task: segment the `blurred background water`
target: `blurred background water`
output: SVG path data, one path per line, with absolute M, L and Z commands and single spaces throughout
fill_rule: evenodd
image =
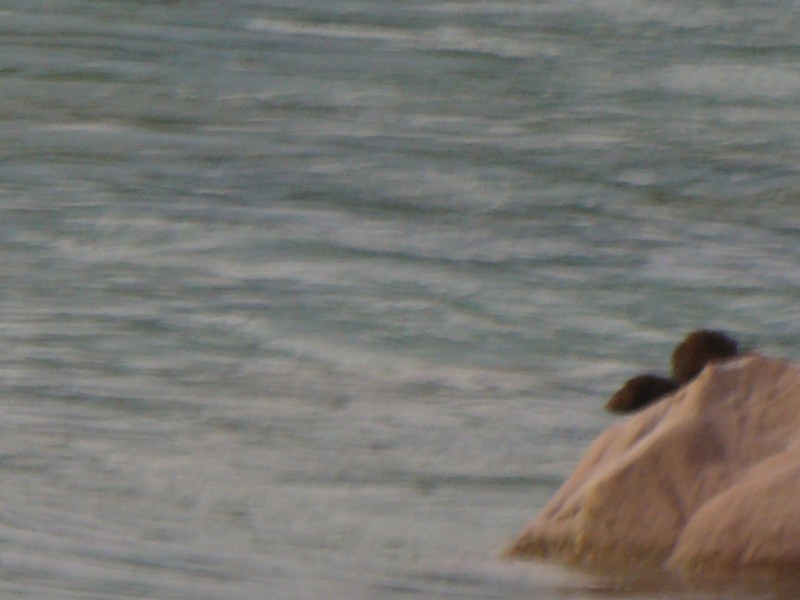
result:
M 800 11 L 794 2 L 598 0 L 269 1 L 25 0 L 0 3 L 0 308 L 0 593 L 3 597 L 237 599 L 674 597 L 617 588 L 537 564 L 503 564 L 498 550 L 533 517 L 569 473 L 590 441 L 613 420 L 601 407 L 620 382 L 643 370 L 666 370 L 672 346 L 694 327 L 724 328 L 763 352 L 796 359 L 800 292 Z

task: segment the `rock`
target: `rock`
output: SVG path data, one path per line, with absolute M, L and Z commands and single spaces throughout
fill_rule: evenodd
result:
M 507 548 L 507 556 L 550 558 L 594 568 L 629 570 L 647 566 L 685 577 L 701 574 L 800 572 L 800 368 L 782 361 L 751 355 L 721 363 L 710 363 L 696 379 L 675 393 L 610 427 L 591 445 L 580 464 L 538 516 Z

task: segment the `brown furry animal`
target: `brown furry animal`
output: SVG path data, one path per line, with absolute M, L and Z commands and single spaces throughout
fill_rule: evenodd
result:
M 674 350 L 671 357 L 672 377 L 678 384 L 683 385 L 695 378 L 705 367 L 709 362 L 720 361 L 739 356 L 738 343 L 722 331 L 698 330 L 689 334 Z
M 679 386 L 675 381 L 658 375 L 650 374 L 642 374 L 628 380 L 609 400 L 605 407 L 609 412 L 624 414 L 634 412 L 659 400 L 677 390 Z

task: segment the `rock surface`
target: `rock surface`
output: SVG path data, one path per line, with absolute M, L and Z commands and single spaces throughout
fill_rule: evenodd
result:
M 507 556 L 552 558 L 589 567 L 629 569 L 647 565 L 685 576 L 734 572 L 800 572 L 800 368 L 785 362 L 752 355 L 725 363 L 709 365 L 695 380 L 668 397 L 606 430 L 590 447 L 578 467 L 536 519 L 508 547 Z

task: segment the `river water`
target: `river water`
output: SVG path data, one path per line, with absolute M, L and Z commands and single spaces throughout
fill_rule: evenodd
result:
M 800 293 L 800 11 L 793 1 L 693 0 L 430 0 L 313 1 L 233 0 L 25 0 L 0 3 L 0 383 L 0 595 L 6 598 L 311 599 L 477 598 L 482 599 L 707 598 L 699 593 L 634 590 L 547 565 L 504 563 L 499 550 L 544 506 L 596 435 L 615 420 L 601 407 L 622 381 L 643 370 L 666 370 L 671 349 L 689 330 L 702 327 L 726 328 L 751 348 L 796 360 Z

